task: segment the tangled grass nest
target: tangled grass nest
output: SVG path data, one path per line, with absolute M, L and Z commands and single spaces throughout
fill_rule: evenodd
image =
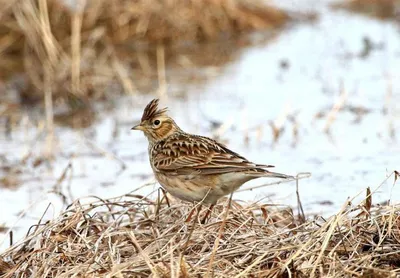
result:
M 165 197 L 153 201 L 141 196 L 130 194 L 121 197 L 104 200 L 99 198 L 76 201 L 56 219 L 31 227 L 25 239 L 9 248 L 0 255 L 0 277 L 7 277 L 212 277 L 398 277 L 400 273 L 400 204 L 372 205 L 372 193 L 367 189 L 367 199 L 355 206 L 349 200 L 338 213 L 327 219 L 320 217 L 308 220 L 294 215 L 290 209 L 277 209 L 267 205 L 257 204 L 243 205 L 230 199 L 216 207 L 206 224 L 199 224 L 199 215 L 186 224 L 185 219 L 193 206 L 176 202 L 169 203 Z

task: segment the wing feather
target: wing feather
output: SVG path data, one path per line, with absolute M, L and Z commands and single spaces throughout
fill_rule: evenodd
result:
M 249 161 L 245 158 L 227 148 L 221 144 L 207 137 L 197 136 L 186 134 L 178 134 L 156 144 L 151 151 L 152 163 L 154 168 L 159 171 L 175 172 L 175 174 L 186 174 L 192 171 L 203 174 L 216 174 L 233 172 L 258 168 L 268 168 L 274 166 L 268 165 L 255 164 Z

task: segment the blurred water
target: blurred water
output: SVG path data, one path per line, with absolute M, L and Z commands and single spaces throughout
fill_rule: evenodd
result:
M 311 172 L 312 178 L 300 180 L 300 194 L 306 214 L 321 213 L 328 216 L 338 210 L 348 198 L 363 193 L 357 200 L 362 200 L 366 187 L 377 188 L 393 170 L 399 169 L 399 141 L 400 95 L 400 44 L 399 27 L 390 22 L 384 22 L 340 11 L 330 11 L 323 1 L 308 1 L 321 13 L 319 20 L 311 24 L 300 24 L 289 28 L 274 40 L 244 49 L 238 59 L 222 68 L 208 68 L 204 70 L 215 75 L 203 84 L 170 84 L 167 98 L 161 102 L 170 108 L 170 113 L 186 132 L 212 136 L 212 123 L 221 123 L 228 127 L 221 132 L 221 139 L 231 148 L 255 162 L 276 165 L 276 171 L 291 174 Z M 62 150 L 51 167 L 45 163 L 35 168 L 31 167 L 33 161 L 28 160 L 26 165 L 21 165 L 20 186 L 10 189 L 0 187 L 0 224 L 14 228 L 18 238 L 26 232 L 26 228 L 37 221 L 51 202 L 46 218 L 57 215 L 62 207 L 62 197 L 54 192 L 60 190 L 68 202 L 82 196 L 95 195 L 105 198 L 121 195 L 138 188 L 145 183 L 154 181 L 147 157 L 147 142 L 142 134 L 130 131 L 130 127 L 139 120 L 144 107 L 156 94 L 143 96 L 130 96 L 117 100 L 116 109 L 104 111 L 99 107 L 100 118 L 93 128 L 78 132 L 65 128 L 57 128 L 58 148 Z M 0 155 L 11 161 L 18 161 L 33 147 L 34 153 L 40 153 L 47 147 L 37 128 L 29 128 L 29 120 L 24 120 L 27 127 L 13 132 L 11 141 L 2 135 Z M 295 184 L 291 182 L 237 193 L 233 198 L 253 201 L 263 199 L 264 202 L 296 206 Z M 397 203 L 400 198 L 400 187 L 391 179 L 382 185 L 372 199 L 375 204 L 390 199 Z M 347 95 L 342 111 L 337 114 L 328 134 L 324 131 L 329 111 L 340 99 L 341 92 Z M 289 114 L 296 123 L 286 119 L 283 123 L 284 133 L 274 144 L 270 124 Z M 261 179 L 246 183 L 245 188 L 261 185 L 272 180 Z M 378 46 L 365 55 L 366 38 Z M 56 182 L 70 162 L 71 167 L 62 183 Z M 139 191 L 144 194 L 159 187 L 155 183 Z M 7 245 L 8 237 L 0 235 L 0 249 Z M 308 6 L 294 2 L 284 2 L 292 8 Z M 366 110 L 361 116 L 354 112 L 358 107 Z M 293 132 L 294 126 L 298 131 L 297 139 Z M 170 75 L 185 74 L 178 71 Z M 128 167 L 121 169 L 122 162 Z

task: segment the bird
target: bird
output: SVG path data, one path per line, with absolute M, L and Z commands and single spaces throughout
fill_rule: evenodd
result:
M 159 109 L 159 99 L 153 99 L 147 104 L 142 115 L 140 123 L 130 129 L 143 132 L 148 141 L 148 152 L 150 164 L 157 181 L 171 195 L 186 202 L 206 204 L 210 205 L 206 217 L 220 198 L 232 193 L 245 183 L 251 180 L 263 177 L 287 179 L 293 179 L 292 176 L 266 170 L 275 166 L 254 163 L 230 149 L 223 144 L 205 136 L 195 135 L 183 131 L 167 113 L 167 108 Z M 187 219 L 191 217 L 192 211 Z

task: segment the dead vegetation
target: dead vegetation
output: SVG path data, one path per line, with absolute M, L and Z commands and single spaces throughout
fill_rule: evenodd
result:
M 0 271 L 3 277 L 96 277 L 228 277 L 345 277 L 395 277 L 400 274 L 400 204 L 372 205 L 372 193 L 368 188 L 366 199 L 358 205 L 349 199 L 338 213 L 327 219 L 320 217 L 306 220 L 293 214 L 290 209 L 278 209 L 266 204 L 245 205 L 232 201 L 228 211 L 226 203 L 218 205 L 205 225 L 198 223 L 199 215 L 189 223 L 185 223 L 185 218 L 193 206 L 169 201 L 162 195 L 155 201 L 133 194 L 106 200 L 98 198 L 78 200 L 56 219 L 46 222 L 41 222 L 30 228 L 25 239 L 11 247 L 0 255 Z M 391 176 L 399 177 L 395 171 Z
M 0 80 L 6 81 L 15 77 L 15 73 L 24 73 L 22 82 L 18 78 L 18 89 L 22 102 L 29 103 L 43 101 L 45 92 L 50 92 L 56 105 L 59 99 L 63 99 L 69 104 L 71 94 L 81 99 L 103 99 L 120 92 L 135 93 L 145 76 L 153 82 L 161 63 L 166 63 L 157 59 L 162 57 L 166 60 L 178 55 L 181 51 L 176 46 L 190 43 L 215 40 L 220 37 L 233 35 L 245 31 L 275 28 L 280 27 L 289 20 L 289 16 L 283 11 L 257 1 L 236 0 L 178 1 L 154 0 L 150 1 L 102 0 L 74 1 L 54 0 L 0 0 Z
M 346 0 L 334 4 L 333 7 L 338 8 L 345 9 L 350 11 L 364 14 L 382 19 L 395 19 L 399 17 L 399 11 L 398 7 L 399 3 L 397 0 Z

